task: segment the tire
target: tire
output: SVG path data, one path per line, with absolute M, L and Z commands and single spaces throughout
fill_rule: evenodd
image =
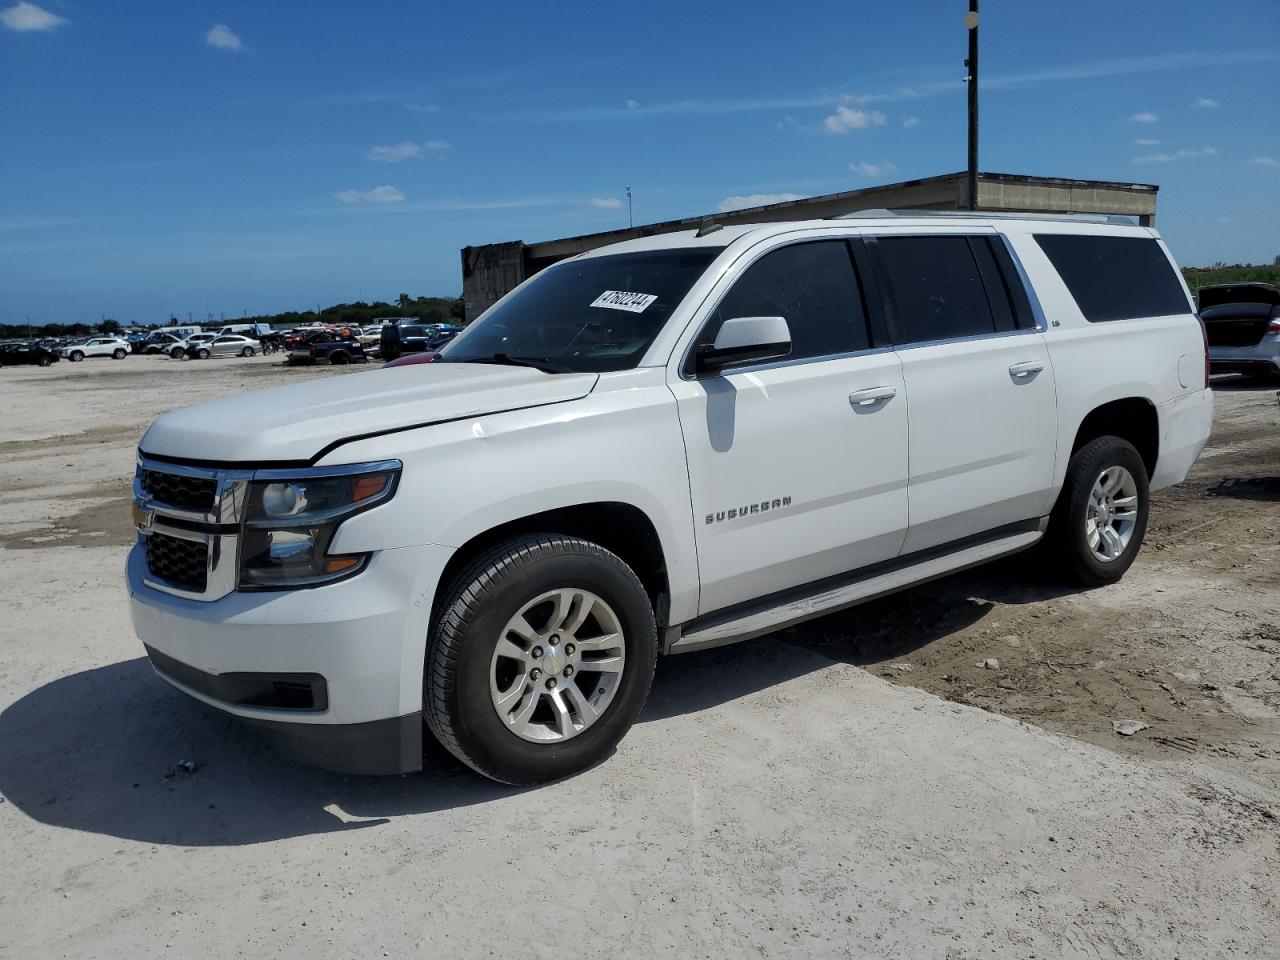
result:
M 246 347 L 241 351 L 241 356 L 246 358 L 255 356 L 255 350 L 251 347 Z
M 73 362 L 79 362 L 84 359 L 85 355 L 82 351 L 77 350 L 70 353 L 68 359 Z
M 210 355 L 210 351 L 206 348 L 199 348 L 196 353 L 197 358 L 203 360 L 208 359 Z
M 40 367 L 47 367 L 51 365 L 53 361 L 50 357 L 46 356 L 41 356 L 37 362 Z
M 185 350 L 176 347 L 169 351 L 169 355 L 171 359 L 183 359 L 185 356 Z
M 127 355 L 127 351 L 120 349 L 115 349 L 112 354 L 112 358 L 116 360 L 120 360 L 124 359 Z
M 529 785 L 555 780 L 585 769 L 608 757 L 636 719 L 649 693 L 656 661 L 657 633 L 650 599 L 633 571 L 617 556 L 592 542 L 556 534 L 530 534 L 501 543 L 472 563 L 453 581 L 435 620 L 429 640 L 424 673 L 424 716 L 435 737 L 458 759 L 486 777 L 511 785 Z M 611 635 L 610 617 L 621 633 L 622 673 L 618 674 L 592 672 L 588 658 L 579 650 L 579 667 L 575 675 L 554 666 L 555 682 L 563 684 L 552 694 L 552 675 L 522 674 L 512 661 L 499 661 L 496 651 L 512 618 L 524 611 L 540 637 L 555 637 L 556 601 L 547 599 L 549 617 L 542 624 L 528 605 L 553 592 L 571 590 L 602 602 L 609 616 L 598 620 L 593 612 L 579 628 L 596 636 Z M 577 699 L 602 696 L 599 716 L 565 738 L 535 741 L 513 731 L 535 729 L 532 722 L 543 708 L 552 717 L 552 695 L 560 705 L 570 701 L 569 684 L 577 688 Z M 490 683 L 501 663 L 516 670 L 510 689 L 521 685 L 543 704 L 532 712 L 529 725 L 511 725 L 503 721 L 495 702 L 499 687 Z M 573 653 L 562 636 L 559 648 L 546 639 L 529 642 L 528 653 L 543 649 L 567 656 Z M 573 606 L 558 619 L 572 619 Z M 515 705 L 527 702 L 522 694 Z M 559 737 L 550 726 L 545 732 Z M 584 716 L 575 708 L 572 717 Z
M 1046 540 L 1047 556 L 1057 571 L 1073 583 L 1086 587 L 1104 586 L 1119 581 L 1132 564 L 1142 544 L 1149 516 L 1150 498 L 1146 467 L 1138 451 L 1127 441 L 1115 436 L 1104 436 L 1091 441 L 1073 454 L 1069 463 L 1063 488 L 1053 512 Z M 1090 543 L 1092 529 L 1097 527 L 1099 515 L 1094 500 L 1094 488 L 1120 476 L 1117 470 L 1125 471 L 1132 482 L 1133 518 L 1125 533 L 1123 517 L 1130 498 L 1119 488 L 1107 503 L 1115 519 L 1103 525 L 1119 531 L 1114 538 L 1101 538 L 1115 554 L 1112 559 L 1101 558 Z
M 345 352 L 337 351 L 330 356 L 329 361 L 332 365 L 346 365 L 349 361 L 349 357 Z

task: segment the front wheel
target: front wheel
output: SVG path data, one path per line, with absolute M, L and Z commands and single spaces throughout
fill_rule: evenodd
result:
M 120 360 L 124 359 L 128 353 L 123 349 L 115 349 L 112 354 L 113 359 Z
M 208 359 L 210 355 L 210 351 L 206 348 L 200 348 L 196 353 L 197 358 L 203 360 Z
M 46 356 L 41 356 L 38 361 L 38 365 L 41 367 L 47 367 L 51 365 L 53 361 L 50 357 Z
M 1127 441 L 1114 436 L 1103 436 L 1092 441 L 1074 453 L 1069 463 L 1063 488 L 1051 518 L 1047 541 L 1054 560 L 1069 579 L 1083 586 L 1092 587 L 1118 582 L 1133 562 L 1143 542 L 1149 511 L 1149 488 L 1146 467 L 1138 451 Z
M 251 347 L 246 347 L 241 351 L 241 356 L 246 358 L 255 356 L 255 350 Z
M 69 355 L 69 359 L 73 362 L 79 362 L 84 359 L 85 355 L 82 351 L 76 350 L 78 351 L 72 351 Z
M 607 757 L 634 722 L 648 694 L 656 661 L 656 628 L 650 600 L 634 571 L 616 555 L 589 541 L 553 534 L 534 534 L 503 542 L 474 562 L 454 582 L 430 637 L 424 676 L 424 715 L 433 733 L 448 750 L 479 773 L 503 783 L 525 785 L 558 779 L 589 767 Z

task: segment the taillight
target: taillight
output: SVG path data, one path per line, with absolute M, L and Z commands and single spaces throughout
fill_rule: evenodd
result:
M 308 346 L 308 354 L 310 359 L 315 359 L 317 355 L 316 349 L 314 345 Z
M 1266 331 L 1266 335 L 1280 335 L 1280 318 L 1275 318 L 1270 321 Z
M 1204 384 L 1207 389 L 1210 381 L 1210 369 L 1209 346 L 1207 335 L 1207 328 L 1205 323 L 1201 316 L 1197 312 L 1196 316 L 1201 329 L 1204 354 Z

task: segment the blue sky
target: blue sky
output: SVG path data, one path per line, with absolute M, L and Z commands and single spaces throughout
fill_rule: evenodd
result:
M 625 184 L 634 187 L 636 223 L 697 214 L 776 196 L 812 195 L 964 168 L 964 0 L 773 3 L 551 3 L 112 2 L 0 0 L 0 322 L 95 320 L 103 314 L 128 322 L 158 322 L 171 314 L 238 316 L 340 301 L 461 292 L 459 248 L 503 239 L 544 239 L 626 225 Z M 1280 21 L 1275 0 L 1129 2 L 983 0 L 982 169 L 1004 172 L 1159 183 L 1158 225 L 1183 264 L 1270 260 L 1280 253 Z

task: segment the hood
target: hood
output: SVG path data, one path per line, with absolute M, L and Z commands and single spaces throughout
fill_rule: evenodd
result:
M 158 419 L 144 434 L 139 448 L 146 454 L 217 463 L 311 462 L 325 448 L 345 439 L 578 399 L 590 393 L 599 377 L 595 373 L 547 374 L 535 369 L 484 364 L 433 363 L 393 369 L 379 369 L 350 375 L 327 377 L 287 386 L 244 394 L 175 411 Z

